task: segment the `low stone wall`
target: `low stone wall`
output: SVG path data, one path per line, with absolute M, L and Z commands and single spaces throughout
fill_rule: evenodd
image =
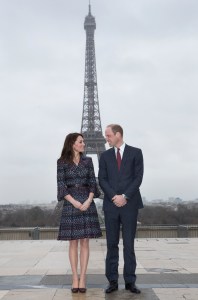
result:
M 139 225 L 137 227 L 136 238 L 198 238 L 198 225 L 163 225 L 165 226 L 159 225 L 149 225 L 145 226 Z M 48 227 L 44 228 L 34 227 L 36 228 L 0 228 L 0 240 L 45 240 L 56 239 L 58 234 L 58 227 L 52 228 Z M 106 235 L 105 228 L 102 228 L 103 237 L 104 239 Z
M 158 225 L 152 225 L 148 226 L 138 226 L 136 234 L 137 239 L 138 238 L 189 238 L 197 238 L 198 236 L 198 225 L 166 225 L 162 226 Z

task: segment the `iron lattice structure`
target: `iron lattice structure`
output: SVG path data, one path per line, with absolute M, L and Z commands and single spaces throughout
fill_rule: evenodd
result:
M 97 79 L 96 66 L 95 47 L 94 38 L 94 32 L 96 28 L 96 23 L 94 18 L 91 13 L 91 6 L 89 3 L 89 14 L 85 17 L 84 28 L 86 32 L 86 42 L 85 65 L 84 93 L 83 108 L 81 128 L 81 133 L 83 134 L 86 146 L 85 147 L 85 154 L 97 154 L 98 159 L 103 151 L 105 151 L 105 138 L 103 137 L 101 123 L 98 95 Z

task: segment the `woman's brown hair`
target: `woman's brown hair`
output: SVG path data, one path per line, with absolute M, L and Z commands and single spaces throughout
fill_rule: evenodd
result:
M 80 133 L 71 133 L 67 135 L 64 142 L 63 148 L 62 150 L 60 159 L 62 159 L 68 162 L 72 163 L 74 155 L 73 146 L 79 136 L 81 136 L 83 139 L 83 135 Z M 82 155 L 81 152 L 80 155 Z

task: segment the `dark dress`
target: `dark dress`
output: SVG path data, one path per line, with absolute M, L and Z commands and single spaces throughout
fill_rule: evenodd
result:
M 75 199 L 82 203 L 89 197 L 89 193 L 92 192 L 96 195 L 97 191 L 96 181 L 94 171 L 92 160 L 90 157 L 81 156 L 79 164 L 77 165 L 73 163 L 66 163 L 64 160 L 60 159 L 57 162 L 57 175 L 58 201 L 64 200 L 64 204 L 60 221 L 58 240 L 71 240 L 87 238 L 97 238 L 102 236 L 97 213 L 96 207 L 94 201 L 92 201 L 90 207 L 85 211 L 81 211 L 73 206 L 70 202 L 64 199 L 65 196 L 69 194 Z

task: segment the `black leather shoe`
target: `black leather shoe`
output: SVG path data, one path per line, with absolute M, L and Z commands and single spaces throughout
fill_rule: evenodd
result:
M 131 283 L 126 283 L 125 285 L 125 289 L 130 291 L 131 292 L 136 294 L 140 294 L 141 292 L 136 286 L 135 284 Z
M 107 293 L 112 293 L 114 291 L 118 290 L 118 282 L 116 281 L 111 281 L 109 284 L 109 285 L 105 291 Z

